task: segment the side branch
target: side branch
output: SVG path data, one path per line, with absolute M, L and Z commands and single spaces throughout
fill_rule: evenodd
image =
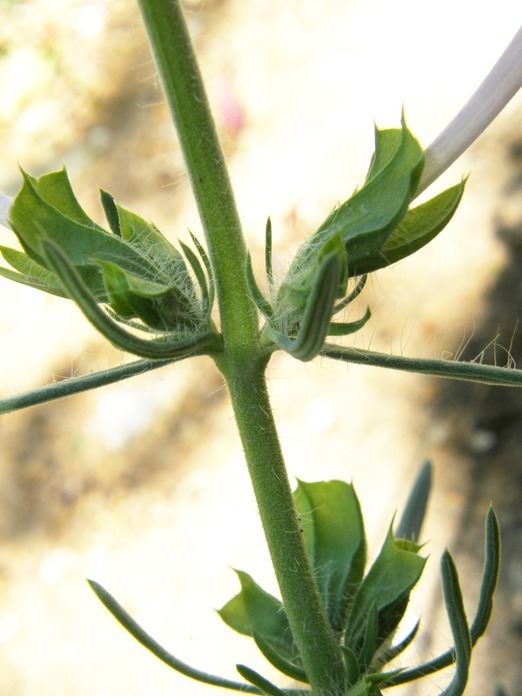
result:
M 396 356 L 378 352 L 347 347 L 340 347 L 329 344 L 325 344 L 319 355 L 336 360 L 373 366 L 431 375 L 453 379 L 480 383 L 495 386 L 503 386 L 522 387 L 522 370 L 474 363 L 435 359 L 413 358 L 402 356 Z
M 77 377 L 73 377 L 54 382 L 37 389 L 0 400 L 0 415 L 37 405 L 94 389 L 160 368 L 183 359 L 182 357 L 165 360 L 154 360 L 148 359 L 138 360 L 128 364 Z

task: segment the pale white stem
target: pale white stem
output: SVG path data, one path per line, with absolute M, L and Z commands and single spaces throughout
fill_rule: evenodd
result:
M 8 221 L 8 217 L 10 208 L 13 201 L 11 197 L 1 192 L 0 193 L 0 225 L 5 227 L 10 228 Z
M 490 72 L 463 108 L 426 150 L 426 161 L 424 171 L 417 191 L 418 195 L 429 186 L 467 149 L 495 118 L 522 86 L 522 26 Z

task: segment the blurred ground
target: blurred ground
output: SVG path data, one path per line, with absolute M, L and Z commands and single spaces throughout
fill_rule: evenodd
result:
M 232 676 L 238 660 L 267 671 L 246 640 L 229 635 L 214 612 L 237 590 L 230 566 L 244 568 L 271 589 L 275 589 L 227 399 L 213 365 L 200 358 L 99 391 L 0 419 L 0 696 L 172 693 L 199 696 L 211 690 L 171 673 L 128 638 L 93 597 L 83 579 L 91 576 L 109 588 L 152 633 L 176 654 L 202 668 Z M 403 104 L 411 128 L 426 146 L 467 98 L 515 32 L 522 18 L 518 2 L 498 0 L 494 9 L 467 1 L 427 5 L 405 0 L 306 0 L 268 3 L 263 0 L 218 0 L 186 3 L 251 248 L 260 263 L 265 217 L 271 214 L 278 267 L 285 269 L 296 247 L 363 178 L 371 154 L 374 118 L 381 126 L 397 125 Z M 307 480 L 336 477 L 354 481 L 366 512 L 369 539 L 376 551 L 423 458 L 434 459 L 435 491 L 426 528 L 430 556 L 424 588 L 413 600 L 409 613 L 412 624 L 422 609 L 424 631 L 411 661 L 427 658 L 450 643 L 450 632 L 441 613 L 437 561 L 445 544 L 455 551 L 472 613 L 480 576 L 483 516 L 491 499 L 503 523 L 505 560 L 493 626 L 476 651 L 469 696 L 491 694 L 494 681 L 504 680 L 512 696 L 522 695 L 519 657 L 522 640 L 521 398 L 513 391 L 442 384 L 436 380 L 320 361 L 305 366 L 278 355 L 270 368 L 271 391 L 291 474 Z M 81 203 L 101 222 L 98 187 L 111 191 L 122 204 L 151 219 L 172 239 L 200 230 L 180 156 L 136 10 L 127 2 L 36 0 L 0 3 L 0 188 L 13 195 L 21 183 L 16 162 L 36 175 L 66 164 Z M 522 102 L 518 96 L 483 138 L 444 177 L 449 183 L 472 171 L 465 198 L 451 226 L 426 250 L 375 277 L 364 299 L 374 311 L 368 328 L 355 344 L 414 355 L 479 357 L 502 364 L 521 357 L 520 311 Z M 126 358 L 99 340 L 72 305 L 0 281 L 0 393 L 5 396 L 57 379 L 121 363 Z M 436 677 L 406 693 L 436 695 L 448 678 Z M 13 243 L 2 231 L 1 243 Z

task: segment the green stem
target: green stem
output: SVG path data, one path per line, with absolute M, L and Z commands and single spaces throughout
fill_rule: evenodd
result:
M 269 550 L 287 614 L 314 696 L 331 696 L 344 693 L 345 675 L 341 655 L 329 625 L 307 552 L 281 450 L 267 390 L 263 365 L 254 365 L 240 375 L 235 371 L 229 375 L 224 369 L 239 430 L 247 461 Z
M 167 99 L 175 124 L 204 229 L 215 280 L 220 312 L 223 339 L 230 355 L 240 358 L 250 355 L 257 341 L 258 329 L 257 315 L 249 294 L 246 279 L 246 247 L 230 181 L 190 38 L 178 0 L 138 0 Z
M 224 345 L 223 352 L 213 356 L 227 382 L 258 505 L 265 534 L 284 604 L 314 696 L 331 696 L 344 693 L 345 675 L 341 654 L 327 618 L 303 539 L 266 389 L 265 370 L 268 357 L 260 342 L 257 312 L 249 291 L 246 274 L 247 256 L 246 247 L 227 171 L 194 53 L 178 0 L 138 0 L 179 138 L 204 228 L 216 286 Z

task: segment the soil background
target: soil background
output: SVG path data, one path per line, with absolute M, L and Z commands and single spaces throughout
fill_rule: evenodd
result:
M 106 586 L 160 642 L 182 659 L 202 669 L 235 678 L 234 664 L 242 661 L 270 676 L 271 672 L 246 639 L 231 634 L 214 612 L 238 590 L 232 567 L 246 570 L 270 591 L 276 591 L 225 389 L 210 360 L 196 359 L 104 389 L 0 418 L 0 696 L 207 694 L 211 690 L 169 671 L 129 638 L 100 605 L 84 581 L 89 576 Z M 411 129 L 426 146 L 463 104 L 513 36 L 522 19 L 520 4 L 511 0 L 421 3 L 410 0 L 287 0 L 283 4 L 261 0 L 210 0 L 185 3 L 256 267 L 261 270 L 265 219 L 272 218 L 276 267 L 282 275 L 299 244 L 313 232 L 336 203 L 345 199 L 363 179 L 372 152 L 374 120 L 381 127 L 398 126 L 403 106 Z M 452 638 L 441 603 L 438 558 L 446 545 L 454 552 L 471 616 L 476 604 L 482 561 L 484 514 L 492 501 L 503 527 L 504 562 L 492 625 L 474 653 L 469 696 L 493 694 L 494 683 L 503 682 L 511 696 L 522 696 L 522 512 L 522 399 L 519 391 L 442 382 L 435 379 L 320 360 L 304 365 L 278 354 L 270 365 L 270 389 L 291 474 L 305 480 L 352 479 L 362 503 L 372 553 L 377 553 L 394 511 L 401 508 L 420 464 L 428 457 L 434 462 L 434 490 L 425 529 L 429 559 L 425 576 L 408 609 L 406 631 L 422 613 L 421 635 L 405 661 L 413 665 L 449 647 Z M 21 183 L 17 162 L 35 176 L 65 164 L 80 202 L 102 224 L 98 188 L 109 190 L 122 205 L 155 222 L 172 240 L 201 232 L 182 160 L 136 7 L 124 1 L 36 0 L 21 2 L 0 2 L 0 188 L 14 196 Z M 424 251 L 374 276 L 350 318 L 370 304 L 373 318 L 351 344 L 403 354 L 480 360 L 510 366 L 521 360 L 522 164 L 522 101 L 518 95 L 487 132 L 433 187 L 434 193 L 471 172 L 463 202 L 451 225 Z M 72 304 L 1 280 L 0 285 L 0 396 L 8 396 L 46 383 L 120 364 L 129 359 L 98 338 Z M 394 693 L 436 696 L 451 679 L 451 671 Z M 1 229 L 0 243 L 12 245 L 12 233 Z

